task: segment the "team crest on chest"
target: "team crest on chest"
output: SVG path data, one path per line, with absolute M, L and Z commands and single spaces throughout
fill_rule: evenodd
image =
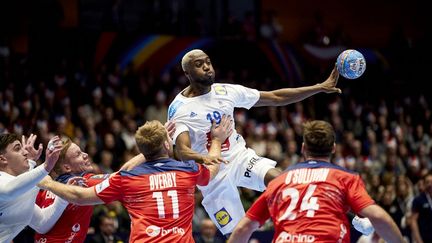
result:
M 227 90 L 225 86 L 220 85 L 216 85 L 215 87 L 214 85 L 215 94 L 218 95 L 227 95 Z

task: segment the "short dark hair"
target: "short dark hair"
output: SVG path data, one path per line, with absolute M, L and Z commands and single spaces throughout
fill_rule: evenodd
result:
M 303 125 L 303 140 L 306 147 L 307 152 L 309 155 L 314 157 L 329 156 L 332 154 L 333 148 L 335 141 L 335 133 L 333 128 L 331 124 L 325 121 L 319 120 L 316 120 L 307 122 Z
M 4 153 L 7 146 L 17 140 L 20 141 L 19 136 L 17 134 L 11 133 L 7 133 L 3 134 L 0 134 L 0 153 Z

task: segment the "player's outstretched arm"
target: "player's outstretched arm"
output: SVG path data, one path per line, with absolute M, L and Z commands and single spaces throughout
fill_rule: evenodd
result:
M 252 220 L 247 217 L 243 217 L 241 221 L 238 223 L 233 232 L 229 238 L 227 242 L 230 243 L 247 243 L 251 237 L 252 233 L 258 229 L 260 225 L 261 224 L 257 221 Z
M 53 193 L 70 202 L 79 205 L 90 205 L 105 204 L 96 194 L 94 186 L 86 188 L 78 186 L 72 185 L 68 185 L 54 181 L 51 177 L 47 176 L 37 185 L 42 189 L 52 191 Z
M 379 236 L 383 238 L 387 242 L 401 243 L 405 242 L 401 233 L 396 224 L 388 213 L 378 205 L 374 204 L 366 207 L 360 211 L 360 215 L 367 217 L 371 222 Z
M 56 197 L 54 203 L 45 208 L 41 208 L 35 204 L 33 217 L 29 225 L 32 228 L 37 232 L 41 234 L 45 234 L 55 225 L 65 209 L 69 203 L 65 200 L 59 197 Z
M 121 170 L 125 170 L 127 171 L 132 169 L 137 166 L 146 161 L 145 156 L 141 153 L 128 160 L 120 169 Z
M 6 183 L 0 184 L 0 201 L 6 201 L 13 200 L 17 197 L 21 195 L 34 187 L 49 173 L 57 161 L 59 155 L 63 145 L 59 145 L 51 151 L 47 149 L 46 154 L 46 161 L 42 165 L 38 166 L 34 169 L 19 175 L 12 180 Z M 32 140 L 29 142 L 23 141 L 26 145 L 33 146 Z M 57 141 L 60 139 L 56 136 L 57 137 L 52 138 L 53 141 Z
M 307 86 L 294 88 L 286 88 L 270 91 L 260 91 L 260 97 L 254 107 L 267 106 L 282 106 L 301 101 L 313 95 L 321 92 L 330 93 L 341 93 L 340 89 L 336 87 L 339 78 L 339 74 L 335 66 L 332 72 L 328 78 L 324 82 L 316 84 L 311 86 Z

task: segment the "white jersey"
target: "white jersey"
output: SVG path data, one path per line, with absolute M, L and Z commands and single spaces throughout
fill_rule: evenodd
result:
M 191 142 L 191 149 L 202 154 L 207 154 L 210 147 L 211 136 L 210 135 L 212 118 L 219 124 L 223 114 L 233 116 L 234 108 L 243 108 L 250 109 L 259 99 L 260 95 L 258 90 L 245 87 L 240 85 L 216 83 L 211 86 L 211 91 L 203 95 L 192 97 L 184 97 L 181 92 L 177 95 L 170 105 L 168 111 L 168 120 L 174 120 L 176 125 L 176 131 L 173 138 L 174 144 L 179 134 L 185 131 L 189 131 Z M 230 161 L 236 153 L 246 149 L 246 144 L 242 136 L 234 130 L 232 134 L 222 145 L 222 157 Z M 235 128 L 235 123 L 232 127 Z
M 223 234 L 229 234 L 244 216 L 244 211 L 237 187 L 245 187 L 254 190 L 263 191 L 266 187 L 264 181 L 265 176 L 268 170 L 275 167 L 276 161 L 260 157 L 252 150 L 246 148 L 246 144 L 242 136 L 234 130 L 232 134 L 222 145 L 222 157 L 228 161 L 228 164 L 222 164 L 218 173 L 210 182 L 207 186 L 197 186 L 201 191 L 204 198 L 201 202 L 209 216 L 221 232 Z M 177 128 L 173 138 L 174 144 L 179 134 L 188 130 L 190 137 L 192 150 L 201 154 L 207 154 L 210 147 L 211 137 L 211 124 L 212 119 L 219 123 L 224 114 L 233 117 L 234 110 L 236 107 L 249 109 L 256 104 L 260 97 L 259 91 L 239 85 L 217 83 L 212 85 L 210 92 L 200 96 L 188 98 L 179 93 L 171 104 L 168 110 L 168 120 L 174 120 Z
M 38 231 L 43 231 L 51 228 L 61 215 L 68 203 L 62 199 L 56 200 L 57 202 L 52 208 L 40 209 L 35 203 L 39 188 L 36 186 L 39 181 L 45 177 L 48 173 L 43 166 L 39 166 L 28 172 L 22 174 L 16 177 L 4 172 L 0 172 L 0 242 L 11 242 L 16 235 L 28 225 L 29 225 Z

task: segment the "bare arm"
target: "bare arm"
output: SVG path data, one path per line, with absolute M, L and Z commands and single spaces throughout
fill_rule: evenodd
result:
M 253 232 L 257 230 L 258 229 L 260 225 L 258 221 L 256 221 L 252 220 L 247 217 L 243 217 L 239 223 L 237 225 L 228 240 L 228 243 L 247 243 Z
M 183 132 L 177 137 L 175 149 L 176 149 L 176 154 L 180 160 L 193 160 L 198 163 L 207 164 L 218 164 L 222 162 L 227 162 L 221 158 L 221 144 L 231 135 L 233 131 L 232 124 L 232 120 L 230 116 L 223 115 L 220 124 L 217 126 L 213 120 L 211 131 L 212 131 L 212 140 L 208 155 L 204 155 L 196 152 L 191 148 L 191 144 L 189 132 Z
M 397 243 L 398 242 L 402 243 L 405 242 L 401 233 L 396 224 L 387 212 L 378 205 L 370 205 L 360 211 L 360 215 L 368 218 L 371 222 L 379 236 L 383 238 L 386 242 L 393 242 Z
M 57 182 L 51 179 L 51 177 L 47 176 L 40 182 L 38 186 L 43 189 L 52 191 L 53 193 L 70 202 L 79 205 L 90 205 L 105 204 L 97 195 L 94 187 L 86 188 L 72 185 L 68 185 Z
M 411 223 L 410 223 L 413 239 L 418 243 L 423 243 L 422 237 L 421 237 L 418 225 L 418 221 L 419 213 L 417 212 L 413 212 L 411 216 Z
M 295 88 L 287 88 L 270 91 L 260 91 L 260 97 L 258 101 L 253 107 L 266 106 L 282 106 L 301 101 L 313 95 L 321 92 L 332 93 L 336 92 L 341 93 L 340 89 L 336 87 L 339 76 L 339 74 L 335 66 L 332 72 L 328 78 L 323 82 L 312 86 L 308 86 Z
M 146 161 L 146 160 L 143 154 L 141 153 L 140 153 L 125 163 L 120 169 L 121 170 L 125 170 L 127 171 L 132 169 L 136 166 Z
M 232 124 L 232 120 L 229 116 L 227 117 L 224 115 L 219 125 L 216 125 L 216 123 L 213 119 L 211 130 L 212 140 L 211 145 L 209 151 L 209 156 L 217 158 L 221 156 L 221 149 L 223 141 L 224 141 L 231 135 L 233 131 Z M 207 165 L 208 170 L 209 168 L 211 179 L 215 177 L 219 170 L 220 166 L 219 164 L 211 164 Z

